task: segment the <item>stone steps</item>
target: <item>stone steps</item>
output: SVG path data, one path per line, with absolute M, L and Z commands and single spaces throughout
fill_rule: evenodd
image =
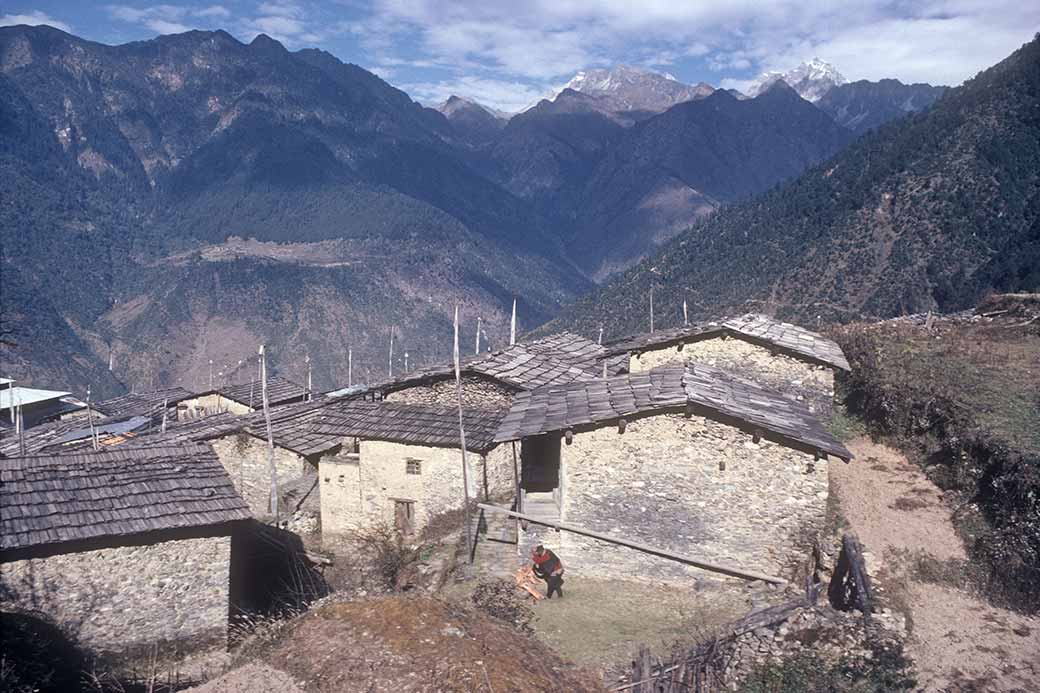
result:
M 528 559 L 535 547 L 540 544 L 554 551 L 558 551 L 560 547 L 560 532 L 554 528 L 528 521 L 526 529 L 521 531 L 521 535 L 518 539 L 519 552 L 521 557 Z M 560 510 L 551 492 L 544 493 L 527 493 L 524 499 L 522 513 L 536 520 L 555 522 L 560 522 Z
M 482 513 L 478 511 L 473 517 L 472 528 L 476 544 L 473 554 L 473 562 L 465 567 L 464 572 L 471 576 L 483 576 L 512 577 L 518 565 L 516 521 L 505 514 L 486 511 Z M 503 504 L 495 504 L 506 509 L 511 506 Z

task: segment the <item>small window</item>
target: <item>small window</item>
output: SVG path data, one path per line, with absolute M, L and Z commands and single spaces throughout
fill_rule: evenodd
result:
M 421 475 L 421 460 L 415 459 L 406 459 L 406 473 L 410 475 Z

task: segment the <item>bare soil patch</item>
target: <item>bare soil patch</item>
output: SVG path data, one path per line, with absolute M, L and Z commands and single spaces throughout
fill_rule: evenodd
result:
M 303 690 L 323 692 L 362 691 L 383 692 L 470 691 L 565 691 L 602 693 L 597 677 L 566 662 L 543 643 L 487 616 L 429 597 L 389 596 L 349 602 L 331 602 L 321 605 L 292 621 L 284 634 L 257 655 L 264 666 L 283 672 Z M 213 692 L 239 690 L 215 688 Z
M 861 437 L 848 443 L 856 458 L 849 464 L 831 466 L 832 485 L 844 516 L 872 556 L 871 572 L 878 572 L 891 600 L 907 612 L 910 634 L 907 650 L 915 662 L 923 691 L 1035 691 L 1040 677 L 1040 619 L 993 607 L 963 587 L 924 581 L 913 573 L 914 556 L 949 562 L 966 560 L 965 548 L 952 523 L 950 510 L 943 504 L 942 492 L 899 452 Z
M 261 663 L 252 662 L 227 673 L 202 685 L 189 689 L 184 693 L 303 693 L 303 689 L 286 673 Z

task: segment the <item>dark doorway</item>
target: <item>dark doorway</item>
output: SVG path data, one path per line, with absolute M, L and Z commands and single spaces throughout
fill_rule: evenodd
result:
M 546 434 L 523 439 L 521 447 L 521 484 L 523 489 L 529 492 L 550 492 L 559 487 L 560 459 L 560 436 L 556 434 Z
M 395 500 L 395 526 L 400 533 L 405 536 L 409 536 L 413 534 L 414 530 L 414 501 Z

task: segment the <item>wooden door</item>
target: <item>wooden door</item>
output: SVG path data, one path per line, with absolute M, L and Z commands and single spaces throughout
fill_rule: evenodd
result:
M 414 501 L 395 500 L 395 527 L 402 535 L 409 536 L 414 532 Z

